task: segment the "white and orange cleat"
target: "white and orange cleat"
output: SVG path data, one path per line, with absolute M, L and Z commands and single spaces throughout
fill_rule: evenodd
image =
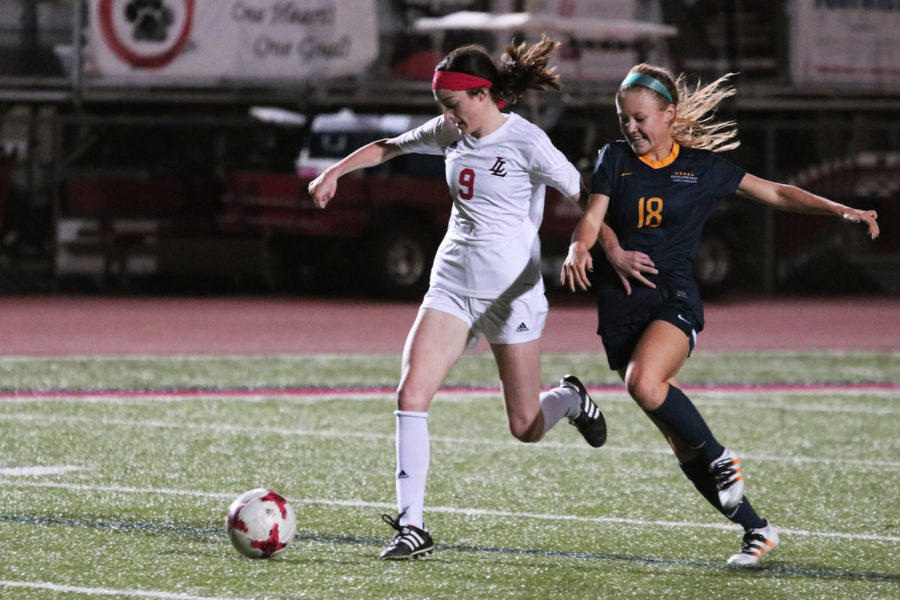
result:
M 732 555 L 726 563 L 737 566 L 757 566 L 765 556 L 779 545 L 779 537 L 776 529 L 768 523 L 765 527 L 747 530 L 744 535 L 741 549 L 739 553 Z
M 725 449 L 721 456 L 710 464 L 709 471 L 713 475 L 718 493 L 720 503 L 724 509 L 729 510 L 735 507 L 743 500 L 744 484 L 740 466 L 740 460 L 732 451 Z

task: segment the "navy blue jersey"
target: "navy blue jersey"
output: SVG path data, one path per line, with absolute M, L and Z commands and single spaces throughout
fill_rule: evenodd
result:
M 713 151 L 674 146 L 672 156 L 651 166 L 636 156 L 625 141 L 616 141 L 602 149 L 592 177 L 590 193 L 603 194 L 610 198 L 606 221 L 616 234 L 623 249 L 643 252 L 649 255 L 660 273 L 655 279 L 663 294 L 680 297 L 694 311 L 701 327 L 703 322 L 702 307 L 692 273 L 693 258 L 699 244 L 704 223 L 718 200 L 735 192 L 746 172 Z M 598 270 L 599 282 L 606 290 L 598 289 L 600 303 L 608 306 L 614 288 L 621 290 L 621 284 L 610 267 Z M 629 300 L 621 298 L 614 310 L 607 311 L 607 318 L 641 320 L 638 308 L 641 300 L 636 297 Z M 638 283 L 632 286 L 640 297 L 648 288 Z

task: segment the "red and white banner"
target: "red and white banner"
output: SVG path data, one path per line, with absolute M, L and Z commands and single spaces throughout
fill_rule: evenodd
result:
M 854 86 L 871 91 L 900 89 L 900 1 L 892 0 L 792 0 L 790 47 L 792 77 L 795 83 L 825 84 Z
M 157 85 L 176 84 L 210 84 L 226 80 L 271 80 L 294 82 L 364 73 L 378 53 L 376 0 L 90 0 L 90 14 L 85 56 L 85 73 L 92 77 Z

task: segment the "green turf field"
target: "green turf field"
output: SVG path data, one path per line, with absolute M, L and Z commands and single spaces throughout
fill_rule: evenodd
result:
M 431 409 L 432 457 L 425 518 L 439 548 L 425 560 L 387 564 L 375 558 L 392 533 L 379 516 L 394 511 L 394 416 L 390 388 L 397 381 L 397 356 L 299 356 L 264 358 L 173 357 L 167 358 L 0 359 L 0 597 L 21 599 L 142 598 L 166 599 L 599 598 L 709 599 L 730 598 L 900 598 L 900 354 L 697 354 L 681 374 L 683 384 L 710 384 L 689 392 L 720 439 L 741 454 L 751 502 L 781 530 L 782 546 L 756 571 L 725 568 L 725 559 L 739 548 L 741 533 L 705 503 L 681 473 L 658 432 L 624 394 L 596 355 L 545 356 L 542 371 L 547 386 L 568 370 L 580 374 L 607 415 L 610 432 L 606 448 L 589 449 L 574 429 L 562 423 L 537 445 L 518 444 L 508 433 L 499 396 L 479 388 L 496 386 L 495 366 L 488 355 L 465 356 L 447 383 L 473 389 L 440 394 Z M 264 485 L 290 498 L 299 518 L 295 545 L 273 560 L 247 560 L 232 548 L 222 526 L 229 503 L 241 492 Z M 810 389 L 793 384 L 829 384 Z M 734 383 L 764 387 L 736 389 Z

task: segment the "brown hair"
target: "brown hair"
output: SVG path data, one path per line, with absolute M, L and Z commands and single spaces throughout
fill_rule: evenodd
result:
M 460 72 L 480 77 L 492 82 L 491 95 L 495 100 L 499 99 L 511 104 L 516 102 L 527 89 L 541 90 L 549 88 L 560 89 L 561 83 L 556 68 L 548 66 L 550 54 L 559 47 L 560 43 L 543 36 L 540 41 L 530 46 L 523 42 L 517 45 L 511 43 L 502 56 L 498 67 L 482 47 L 475 45 L 466 45 L 453 50 L 437 65 L 436 70 Z M 475 94 L 478 90 L 469 90 L 469 94 Z
M 735 90 L 730 84 L 730 79 L 736 73 L 729 73 L 704 86 L 699 83 L 693 88 L 688 86 L 684 73 L 675 78 L 671 72 L 664 68 L 643 63 L 632 67 L 629 73 L 640 73 L 652 77 L 661 83 L 672 97 L 671 101 L 658 91 L 635 84 L 629 84 L 619 88 L 618 94 L 639 89 L 647 90 L 656 96 L 663 110 L 669 103 L 674 104 L 677 110 L 676 117 L 670 125 L 670 133 L 675 141 L 684 146 L 719 151 L 731 150 L 739 146 L 735 121 L 716 121 L 715 110 L 721 101 L 736 94 Z

